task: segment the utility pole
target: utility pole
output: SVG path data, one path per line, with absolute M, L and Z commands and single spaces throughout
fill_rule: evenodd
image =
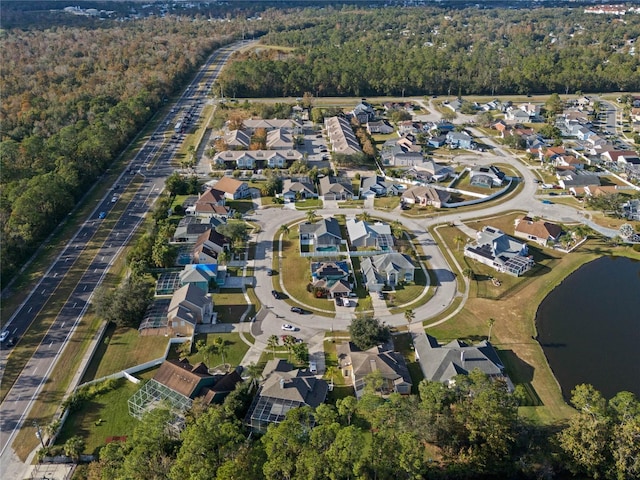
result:
M 35 436 L 39 439 L 43 449 L 44 448 L 45 448 L 44 442 L 43 441 L 41 429 L 39 424 L 35 419 L 33 422 L 33 425 L 36 429 Z

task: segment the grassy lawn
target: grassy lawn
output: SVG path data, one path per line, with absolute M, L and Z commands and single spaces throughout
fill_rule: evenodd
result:
M 332 311 L 335 311 L 335 303 L 326 299 L 316 298 L 307 290 L 311 275 L 310 266 L 312 259 L 300 257 L 298 253 L 298 239 L 297 228 L 293 227 L 288 235 L 283 235 L 283 240 L 282 244 L 283 248 L 280 268 L 273 268 L 279 273 L 273 277 L 274 289 L 279 290 L 280 282 L 281 278 L 287 291 L 291 296 L 294 302 L 297 298 L 301 302 L 315 308 Z
M 124 379 L 119 379 L 115 389 L 98 396 L 86 402 L 76 411 L 70 414 L 56 440 L 56 445 L 63 445 L 69 438 L 78 435 L 85 441 L 85 454 L 95 454 L 97 449 L 105 445 L 105 440 L 111 436 L 126 436 L 131 435 L 139 421 L 128 414 L 128 399 L 141 387 Z
M 198 352 L 195 345 L 198 341 L 202 340 L 208 345 L 213 344 L 214 340 L 218 337 L 222 338 L 225 342 L 226 349 L 223 362 L 229 364 L 233 367 L 240 365 L 249 347 L 240 337 L 238 333 L 233 332 L 231 333 L 220 333 L 200 334 L 195 336 L 195 343 L 192 349 L 192 353 L 186 357 L 193 366 L 199 362 L 204 362 L 208 367 L 212 368 L 223 364 L 222 356 L 218 353 L 214 353 L 205 358 L 202 354 Z M 175 345 L 173 346 L 168 355 L 168 359 L 176 359 L 180 356 Z
M 118 328 L 114 325 L 110 325 L 106 330 L 103 340 L 99 346 L 82 380 L 84 382 L 103 377 L 163 356 L 167 347 L 168 339 L 163 336 L 140 336 L 138 330 L 134 328 Z
M 309 210 L 318 209 L 322 208 L 323 204 L 322 200 L 315 198 L 310 199 L 302 200 L 295 202 L 295 208 L 298 210 Z
M 342 201 L 338 202 L 338 207 L 341 208 L 363 208 L 364 206 L 364 200 L 345 200 L 347 201 Z
M 245 297 L 241 289 L 225 289 L 212 295 L 214 304 L 213 310 L 218 313 L 218 323 L 237 323 L 249 306 L 247 305 Z M 255 311 L 252 305 L 250 307 L 253 311 L 248 314 L 250 317 Z
M 382 210 L 392 210 L 398 207 L 400 203 L 400 196 L 388 196 L 386 197 L 380 197 L 374 199 L 374 208 Z
M 253 210 L 255 206 L 252 199 L 240 199 L 238 200 L 227 200 L 225 204 L 230 208 L 240 213 L 244 214 Z

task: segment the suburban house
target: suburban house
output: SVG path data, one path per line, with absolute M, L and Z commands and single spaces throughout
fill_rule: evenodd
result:
M 556 176 L 559 178 L 558 184 L 564 189 L 569 189 L 572 187 L 600 186 L 601 184 L 600 178 L 596 175 L 580 170 L 575 171 L 569 170 L 556 172 Z
M 445 135 L 436 135 L 431 137 L 430 137 L 427 142 L 428 146 L 435 148 L 439 148 L 447 144 L 447 136 Z
M 224 165 L 229 168 L 250 169 L 248 170 L 268 168 L 286 168 L 292 163 L 303 158 L 303 154 L 296 150 L 290 149 L 277 150 L 273 149 L 267 150 L 256 150 L 238 151 L 230 150 L 217 153 L 214 157 L 213 162 L 219 165 Z M 245 197 L 236 197 L 240 199 Z M 216 188 L 219 188 L 216 183 Z
M 420 146 L 411 142 L 407 137 L 414 137 L 413 134 L 408 134 L 398 140 L 392 139 L 386 141 L 381 148 L 381 158 L 384 165 L 400 167 L 398 166 L 410 166 L 421 163 L 424 159 Z
M 264 433 L 269 424 L 282 422 L 290 409 L 306 406 L 316 408 L 325 401 L 328 391 L 328 384 L 323 380 L 318 378 L 308 370 L 296 369 L 283 359 L 272 359 L 267 362 L 262 375 L 265 379 L 259 389 L 253 401 L 245 418 L 245 423 L 252 431 Z
M 221 267 L 217 264 L 190 264 L 185 266 L 184 268 L 179 274 L 179 279 L 182 286 L 189 284 L 193 284 L 199 288 L 205 293 L 209 292 L 211 286 L 223 286 L 226 274 L 226 267 Z
M 210 229 L 215 229 L 216 226 L 221 224 L 224 222 L 217 217 L 205 218 L 201 218 L 189 215 L 188 215 L 181 218 L 175 231 L 171 242 L 180 243 L 193 243 L 206 231 Z
M 352 342 L 345 342 L 337 346 L 338 365 L 344 377 L 350 377 L 357 399 L 363 395 L 368 376 L 375 372 L 381 375 L 382 383 L 379 392 L 385 397 L 394 392 L 406 395 L 411 394 L 412 382 L 405 360 L 402 355 L 394 351 L 391 343 L 373 347 L 364 351 L 360 350 Z
M 382 291 L 385 286 L 393 287 L 401 283 L 409 283 L 414 281 L 414 276 L 416 268 L 408 256 L 397 252 L 394 252 L 361 258 L 361 272 L 363 276 L 363 283 L 368 291 Z
M 459 340 L 454 340 L 445 345 L 440 345 L 435 338 L 422 332 L 412 334 L 414 349 L 425 379 L 429 381 L 441 382 L 451 386 L 455 386 L 455 377 L 459 375 L 467 375 L 474 370 L 479 370 L 494 380 L 505 381 L 509 390 L 513 391 L 513 385 L 505 373 L 505 368 L 490 342 L 485 340 L 475 345 L 469 345 Z
M 213 314 L 213 301 L 207 296 L 205 292 L 194 284 L 187 284 L 173 293 L 167 312 L 167 327 L 173 335 L 181 335 L 187 337 L 192 337 L 195 332 L 196 325 L 212 323 L 215 318 Z
M 462 107 L 464 101 L 459 98 L 457 98 L 453 100 L 448 102 L 444 102 L 443 105 L 448 108 L 452 110 L 454 112 L 459 112 L 461 107 Z
M 197 198 L 193 205 L 186 208 L 186 213 L 190 215 L 194 215 L 198 217 L 207 219 L 214 217 L 225 217 L 230 213 L 230 209 L 225 206 L 226 198 L 224 192 L 216 188 L 209 188 Z
M 365 177 L 361 177 L 360 182 L 359 196 L 362 198 L 386 196 L 395 196 L 401 193 L 402 188 L 398 185 L 385 180 L 383 176 L 375 175 L 377 176 Z
M 311 285 L 317 290 L 325 293 L 328 298 L 333 299 L 343 297 L 348 297 L 352 291 L 352 286 L 349 276 L 349 264 L 345 261 L 335 261 L 331 262 L 311 262 Z
M 622 205 L 622 210 L 624 217 L 628 220 L 636 221 L 640 221 L 640 200 L 636 199 L 633 199 L 626 202 Z
M 527 112 L 519 108 L 511 107 L 505 114 L 505 119 L 508 123 L 513 124 L 522 123 L 526 123 L 531 121 L 530 116 Z
M 402 202 L 409 204 L 423 206 L 431 205 L 437 208 L 441 208 L 443 204 L 447 203 L 451 197 L 450 193 L 444 190 L 437 189 L 431 186 L 427 185 L 425 186 L 416 186 L 409 189 L 402 194 Z
M 192 263 L 198 264 L 201 263 L 209 264 L 217 262 L 218 255 L 223 251 L 229 249 L 229 240 L 221 234 L 216 231 L 215 228 L 210 228 L 201 234 L 196 241 L 192 251 Z
M 242 199 L 250 196 L 249 187 L 247 183 L 235 179 L 231 177 L 225 176 L 218 180 L 215 185 L 214 188 L 224 193 L 224 197 L 231 200 Z
M 553 243 L 557 242 L 562 234 L 562 229 L 559 225 L 542 220 L 535 220 L 528 216 L 524 216 L 515 220 L 514 236 L 528 241 L 532 241 L 546 247 L 549 241 Z
M 497 187 L 501 186 L 505 178 L 505 174 L 499 168 L 492 165 L 493 166 L 476 166 L 470 169 L 469 173 L 470 177 L 469 183 L 473 186 L 488 188 Z
M 500 272 L 504 272 L 516 276 L 520 276 L 532 268 L 534 264 L 533 260 L 528 254 L 528 248 L 526 243 L 509 236 L 497 228 L 486 226 L 476 234 L 476 242 L 467 244 L 464 250 L 464 255 L 481 263 L 489 266 Z
M 324 218 L 314 223 L 305 222 L 299 225 L 299 239 L 302 252 L 302 246 L 312 246 L 311 251 L 337 251 L 343 241 L 341 234 L 340 226 L 338 222 L 334 217 L 329 218 Z
M 416 164 L 411 168 L 406 171 L 407 179 L 409 175 L 413 177 L 417 180 L 425 183 L 436 182 L 440 182 L 447 179 L 450 176 L 454 174 L 454 169 L 450 166 L 438 164 L 432 160 L 426 160 L 421 163 Z
M 473 139 L 468 133 L 464 132 L 459 132 L 451 131 L 446 135 L 447 142 L 451 147 L 456 148 L 467 149 L 471 149 L 473 144 Z
M 554 157 L 552 163 L 555 167 L 560 168 L 565 167 L 574 170 L 582 170 L 586 162 L 572 155 L 558 155 Z
M 617 164 L 619 166 L 624 166 L 628 164 L 640 164 L 640 158 L 637 152 L 630 150 L 613 150 L 605 152 L 601 155 L 606 161 Z
M 149 381 L 128 400 L 129 414 L 135 418 L 141 419 L 145 413 L 166 402 L 170 404 L 173 411 L 182 412 L 189 410 L 195 398 L 201 397 L 206 405 L 221 403 L 227 395 L 235 389 L 237 383 L 242 382 L 240 374 L 241 367 L 225 374 L 209 374 L 207 366 L 203 363 L 192 365 L 186 359 L 182 360 L 166 360 L 161 364 L 153 378 Z
M 352 248 L 363 248 L 367 247 L 382 250 L 392 250 L 394 245 L 394 239 L 389 225 L 381 222 L 370 223 L 365 221 L 359 221 L 353 218 L 346 220 L 346 226 L 350 243 Z
M 353 189 L 351 184 L 347 179 L 344 181 L 339 181 L 335 176 L 325 176 L 320 179 L 320 192 L 322 200 L 349 200 L 353 198 Z
M 283 190 L 281 195 L 285 202 L 288 203 L 294 202 L 297 200 L 302 200 L 312 198 L 317 198 L 318 194 L 316 193 L 313 185 L 308 178 L 303 179 L 285 179 L 283 183 Z
M 369 134 L 391 134 L 394 130 L 393 126 L 391 126 L 387 120 L 383 119 L 382 120 L 368 121 L 367 124 L 367 130 Z
M 369 122 L 374 120 L 376 116 L 375 111 L 372 105 L 363 100 L 357 105 L 354 108 L 350 113 L 350 115 L 356 118 L 360 124 L 365 124 Z
M 338 116 L 325 118 L 325 128 L 331 144 L 332 151 L 339 154 L 350 155 L 357 154 L 362 152 L 360 145 L 350 124 L 346 118 Z

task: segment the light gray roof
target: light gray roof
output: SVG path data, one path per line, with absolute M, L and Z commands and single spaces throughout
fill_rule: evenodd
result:
M 332 218 L 324 218 L 315 223 L 310 223 L 306 222 L 299 225 L 300 234 L 308 233 L 306 234 L 313 234 L 317 238 L 318 238 L 326 234 L 333 236 L 341 240 L 342 239 L 339 222 L 335 218 L 331 217 Z
M 356 243 L 364 237 L 378 238 L 379 237 L 383 238 L 387 245 L 393 246 L 393 239 L 391 229 L 389 225 L 381 222 L 369 223 L 370 222 L 361 221 L 351 218 L 346 221 L 346 225 L 349 238 L 352 243 Z
M 283 360 L 273 360 L 268 362 L 262 374 L 266 377 L 259 396 L 288 400 L 311 406 L 315 408 L 325 401 L 328 390 L 328 386 L 325 381 L 317 378 L 307 370 L 295 369 L 289 364 Z
M 467 374 L 475 369 L 477 369 L 490 376 L 498 377 L 503 375 L 504 368 L 494 348 L 488 341 L 484 340 L 475 345 L 469 345 L 459 340 L 455 340 L 444 346 L 440 346 L 434 337 L 421 332 L 413 335 L 414 348 L 425 378 L 430 381 L 447 382 L 459 374 Z

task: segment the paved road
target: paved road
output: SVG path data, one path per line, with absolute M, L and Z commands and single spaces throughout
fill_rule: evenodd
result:
M 188 110 L 192 116 L 192 123 L 198 120 L 201 101 L 207 93 L 200 83 L 206 78 L 212 83 L 226 61 L 234 51 L 245 46 L 249 42 L 240 42 L 215 52 L 179 99 L 176 105 L 137 154 L 127 170 L 118 179 L 111 190 L 104 196 L 89 217 L 79 229 L 5 326 L 14 334 L 20 336 L 26 331 L 62 280 L 85 250 L 87 244 L 106 220 L 110 220 L 111 211 L 120 199 L 120 192 L 127 189 L 138 173 L 143 178 L 132 199 L 118 218 L 103 244 L 55 319 L 43 340 L 0 406 L 0 478 L 23 478 L 24 465 L 19 463 L 9 447 L 27 416 L 34 400 L 51 374 L 56 362 L 88 307 L 92 294 L 100 284 L 119 252 L 127 243 L 164 188 L 164 181 L 174 170 L 171 164 L 177 143 L 166 143 L 165 130 L 176 122 Z M 3 372 L 10 350 L 3 349 L 1 353 L 0 361 Z

